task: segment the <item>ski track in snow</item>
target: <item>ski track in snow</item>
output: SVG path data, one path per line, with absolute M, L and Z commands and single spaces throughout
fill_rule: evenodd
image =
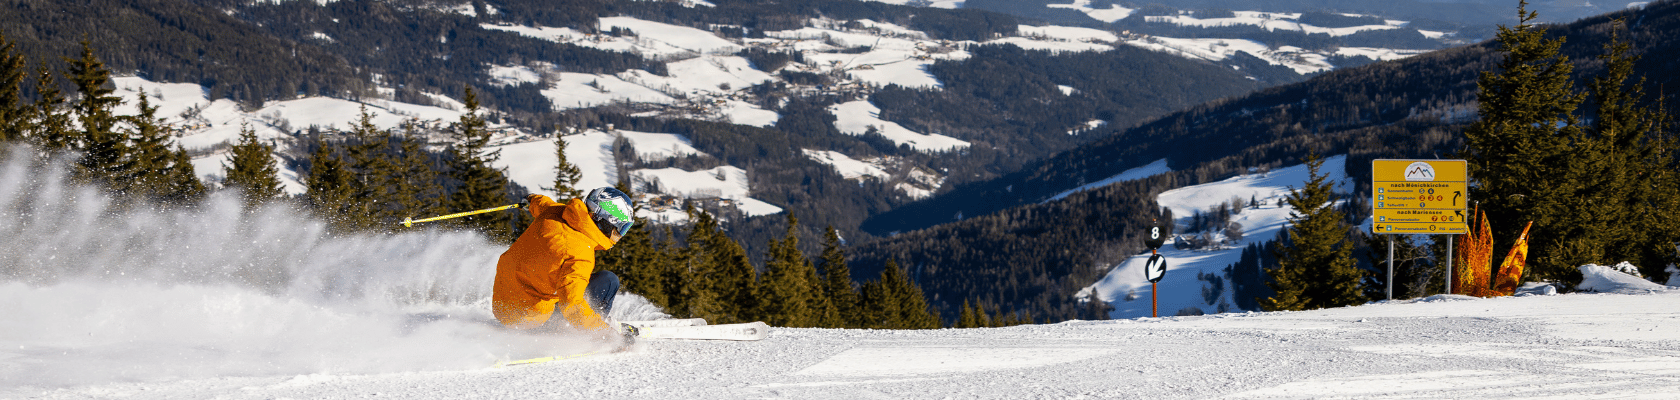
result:
M 1221 398 L 1247 399 L 1321 397 L 1370 398 L 1502 398 L 1665 397 L 1680 378 L 1680 312 L 1674 309 L 1680 291 L 1648 295 L 1583 294 L 1476 300 L 1446 299 L 1312 311 L 1068 323 L 1005 328 L 914 331 L 816 329 L 778 329 L 761 342 L 644 341 L 632 352 L 521 367 L 375 374 L 318 374 L 107 384 L 30 393 L 48 398 L 159 396 L 190 398 L 329 398 L 374 396 L 402 398 L 674 398 L 697 399 L 772 398 Z

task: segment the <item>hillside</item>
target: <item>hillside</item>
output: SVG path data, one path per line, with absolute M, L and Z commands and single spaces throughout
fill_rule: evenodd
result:
M 751 197 L 804 217 L 812 229 L 832 224 L 857 241 L 873 236 L 856 228 L 865 218 L 965 182 L 999 176 L 1027 163 L 1179 108 L 1299 78 L 1294 72 L 1276 76 L 1255 71 L 1290 71 L 1271 60 L 1244 59 L 1237 70 L 1209 60 L 1142 46 L 1142 39 L 1099 29 L 1022 25 L 1006 15 L 973 10 L 914 11 L 913 7 L 850 1 L 722 1 L 714 3 L 573 1 L 563 11 L 519 0 L 458 3 L 403 0 L 252 2 L 204 0 L 147 0 L 83 4 L 26 2 L 15 4 L 4 20 L 32 64 L 70 53 L 82 30 L 115 72 L 147 83 L 120 84 L 131 107 L 139 86 L 149 87 L 167 122 L 177 124 L 202 176 L 214 179 L 229 141 L 245 121 L 274 144 L 292 182 L 307 172 L 305 141 L 350 125 L 362 103 L 370 106 L 379 127 L 393 129 L 405 118 L 416 117 L 428 124 L 432 150 L 442 150 L 440 130 L 459 114 L 461 88 L 473 86 L 502 135 L 497 142 L 532 149 L 556 136 L 620 130 L 680 136 L 695 147 L 693 154 L 643 159 L 639 151 L 609 151 L 592 183 L 627 179 L 651 196 L 691 198 L 711 191 L 667 191 L 636 171 L 675 168 L 693 174 L 730 166 L 744 171 Z M 734 234 L 759 258 L 761 245 L 781 231 L 775 218 L 729 218 Z M 509 162 L 507 173 L 528 192 L 544 192 L 546 166 Z M 867 163 L 879 173 L 849 175 L 833 163 Z M 263 62 L 286 57 L 299 67 Z M 813 229 L 805 243 L 820 242 Z
M 1221 180 L 1245 173 L 1295 165 L 1309 150 L 1328 155 L 1347 154 L 1347 172 L 1357 184 L 1366 183 L 1370 158 L 1445 158 L 1461 150 L 1458 132 L 1474 113 L 1475 76 L 1491 68 L 1498 55 L 1486 43 L 1434 52 L 1406 59 L 1334 71 L 1304 82 L 1265 89 L 1246 96 L 1207 103 L 1159 119 L 1029 165 L 1003 178 L 963 186 L 867 220 L 862 228 L 892 238 L 863 245 L 855 253 L 863 266 L 892 257 L 922 273 L 917 277 L 949 312 L 967 299 L 1072 318 L 1083 310 L 1071 297 L 1128 256 L 1142 250 L 1139 229 L 1150 220 L 1159 193 L 1175 188 Z M 1562 51 L 1576 64 L 1577 77 L 1600 73 L 1601 63 L 1594 62 L 1608 36 L 1606 25 L 1616 17 L 1630 20 L 1637 52 L 1650 55 L 1680 53 L 1672 33 L 1680 29 L 1680 3 L 1658 2 L 1641 9 L 1601 16 L 1551 28 L 1550 33 L 1570 38 Z M 1665 57 L 1645 57 L 1637 67 L 1651 93 L 1673 84 L 1680 63 Z M 1066 195 L 1062 200 L 1044 202 L 1069 190 L 1163 161 L 1172 172 Z M 1356 224 L 1368 208 L 1357 195 L 1346 206 Z

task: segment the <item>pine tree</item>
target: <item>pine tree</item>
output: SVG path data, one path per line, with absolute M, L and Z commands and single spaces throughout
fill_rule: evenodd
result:
M 690 208 L 689 213 L 694 222 L 687 238 L 687 246 L 681 253 L 679 260 L 688 278 L 682 281 L 684 287 L 682 299 L 674 299 L 673 303 L 685 304 L 684 314 L 715 321 L 724 313 L 714 279 L 722 268 L 718 265 L 713 253 L 712 240 L 715 236 L 722 235 L 717 220 L 708 213 Z
M 862 293 L 865 312 L 869 319 L 866 327 L 885 329 L 936 329 L 941 325 L 938 317 L 932 313 L 920 288 L 906 276 L 905 271 L 893 260 L 889 259 L 883 268 L 879 280 L 865 284 Z
M 827 230 L 823 252 L 821 256 L 823 272 L 824 290 L 835 309 L 840 319 L 840 327 L 853 328 L 861 327 L 859 296 L 854 286 L 837 230 L 830 225 Z
M 1548 228 L 1558 227 L 1563 217 L 1546 204 L 1569 194 L 1574 184 L 1560 180 L 1573 158 L 1569 139 L 1580 134 L 1575 111 L 1586 95 L 1574 91 L 1569 60 L 1558 53 L 1564 38 L 1545 39 L 1546 30 L 1533 24 L 1538 14 L 1526 10 L 1527 1 L 1519 2 L 1519 24 L 1514 27 L 1499 26 L 1496 40 L 1507 54 L 1495 71 L 1484 72 L 1478 82 L 1479 119 L 1464 130 L 1467 148 L 1464 153 L 1470 175 L 1478 184 L 1470 188 L 1470 198 L 1477 200 L 1492 224 L 1492 232 L 1512 232 L 1498 235 L 1494 248 L 1509 248 L 1526 221 L 1534 221 L 1537 226 L 1535 240 L 1540 242 L 1555 233 Z M 1573 266 L 1561 265 L 1551 254 L 1556 246 L 1536 242 L 1531 271 L 1540 279 L 1576 282 L 1580 277 Z
M 278 176 L 278 168 L 272 156 L 273 147 L 259 142 L 254 131 L 247 124 L 242 126 L 240 138 L 231 149 L 231 156 L 228 163 L 224 165 L 225 174 L 224 187 L 239 190 L 244 201 L 246 210 L 253 210 L 262 205 L 275 200 L 284 193 L 283 186 Z
M 499 151 L 484 153 L 491 137 L 487 122 L 480 114 L 479 104 L 472 89 L 467 86 L 463 100 L 467 111 L 452 128 L 456 142 L 450 147 L 450 159 L 448 171 L 451 178 L 459 183 L 459 187 L 450 195 L 448 203 L 451 210 L 466 211 L 502 206 L 508 203 L 508 182 L 503 172 L 491 166 L 499 157 Z M 513 232 L 512 221 L 508 213 L 494 212 L 454 219 L 455 223 L 482 232 L 494 242 L 511 242 Z
M 152 198 L 175 197 L 169 191 L 174 186 L 170 179 L 175 155 L 170 146 L 170 128 L 160 119 L 156 117 L 157 107 L 151 105 L 147 96 L 143 93 L 138 96 L 138 114 L 124 118 L 129 124 L 130 128 L 127 136 L 132 144 L 131 153 L 132 167 L 127 175 L 118 178 L 127 184 L 131 196 Z
M 651 228 L 645 219 L 638 218 L 628 233 L 609 251 L 601 252 L 597 260 L 597 269 L 613 271 L 620 276 L 623 291 L 640 295 L 651 303 L 667 310 L 672 310 L 672 303 L 666 289 L 667 263 L 670 260 L 653 241 Z
M 904 325 L 902 314 L 901 298 L 893 292 L 888 276 L 899 268 L 895 262 L 889 259 L 882 271 L 880 279 L 862 284 L 861 296 L 864 320 L 864 327 L 880 329 L 901 329 Z
M 304 182 L 306 191 L 305 195 L 316 214 L 326 220 L 335 232 L 346 233 L 354 231 L 360 228 L 355 217 L 345 214 L 351 202 L 355 201 L 353 183 L 355 176 L 338 156 L 334 155 L 327 143 L 317 138 L 317 151 L 311 155 L 311 168 Z
M 904 324 L 903 329 L 937 329 L 942 325 L 940 319 L 931 309 L 921 288 L 900 269 L 890 263 L 890 269 L 894 271 L 892 280 L 896 283 L 897 287 L 893 290 L 900 298 L 901 311 L 900 318 Z
M 32 109 L 33 123 L 27 139 L 45 152 L 72 150 L 78 149 L 77 139 L 71 132 L 70 113 L 66 106 L 67 101 L 58 87 L 57 78 L 46 66 L 41 66 L 37 73 L 36 89 L 38 97 Z
M 1588 86 L 1591 100 L 1588 104 L 1595 118 L 1571 140 L 1571 161 L 1565 165 L 1565 183 L 1570 184 L 1568 195 L 1544 202 L 1551 208 L 1543 210 L 1559 217 L 1543 219 L 1557 223 L 1535 227 L 1549 234 L 1531 236 L 1536 254 L 1530 264 L 1538 268 L 1574 270 L 1574 266 L 1591 263 L 1607 265 L 1622 261 L 1635 261 L 1646 276 L 1665 276 L 1664 267 L 1675 262 L 1674 244 L 1680 241 L 1680 231 L 1673 228 L 1672 218 L 1680 208 L 1680 200 L 1673 191 L 1660 189 L 1674 186 L 1677 167 L 1674 156 L 1675 135 L 1667 131 L 1670 120 L 1662 105 L 1647 106 L 1643 78 L 1628 85 L 1639 57 L 1629 54 L 1631 45 L 1619 36 L 1626 21 L 1615 20 L 1611 38 L 1600 58 L 1606 62 L 1606 74 L 1592 79 Z
M 818 317 L 810 307 L 814 301 L 811 291 L 812 283 L 806 280 L 806 275 L 802 269 L 810 266 L 798 248 L 797 218 L 789 212 L 787 219 L 788 226 L 785 238 L 780 240 L 772 240 L 766 263 L 765 283 L 761 294 L 763 298 L 761 314 L 770 325 L 785 327 L 816 327 Z
M 71 108 L 78 118 L 82 131 L 73 148 L 84 152 L 77 164 L 82 167 L 80 173 L 83 179 L 98 182 L 118 192 L 124 192 L 130 182 L 123 179 L 135 168 L 126 136 L 116 131 L 115 126 L 121 120 L 113 114 L 115 107 L 123 103 L 122 99 L 112 95 L 114 89 L 105 87 L 110 84 L 110 72 L 94 54 L 90 43 L 84 39 L 82 43 L 82 59 L 64 58 L 69 65 L 70 79 L 78 89 L 80 95 Z
M 0 34 L 0 142 L 23 140 L 30 129 L 30 108 L 22 102 L 22 83 L 27 78 L 26 61 L 22 54 L 16 54 L 16 45 Z
M 365 104 L 361 104 L 358 122 L 353 124 L 349 133 L 350 141 L 345 150 L 348 166 L 354 177 L 351 188 L 357 201 L 347 205 L 348 216 L 356 220 L 362 229 L 390 229 L 400 218 L 390 181 L 398 175 L 395 164 L 384 150 L 389 146 L 392 136 L 390 131 L 378 128 L 372 121 L 373 117 Z
M 761 319 L 752 312 L 758 303 L 757 294 L 757 274 L 746 251 L 738 242 L 724 234 L 721 229 L 709 236 L 705 245 L 709 250 L 714 267 L 713 274 L 709 279 L 721 307 L 716 320 L 720 323 L 734 323 L 754 321 Z
M 416 121 L 408 120 L 403 123 L 404 136 L 395 142 L 396 149 L 391 151 L 397 155 L 394 164 L 395 176 L 390 180 L 391 196 L 394 208 L 392 217 L 403 218 L 418 218 L 431 215 L 441 214 L 445 211 L 440 205 L 440 201 L 444 198 L 441 187 L 436 183 L 437 173 L 432 167 L 430 155 L 421 147 L 425 144 L 425 136 L 419 131 Z
M 682 248 L 676 243 L 676 236 L 671 226 L 664 226 L 663 240 L 653 246 L 654 251 L 651 255 L 659 261 L 650 264 L 659 275 L 658 281 L 662 282 L 661 291 L 664 295 L 666 300 L 665 309 L 682 310 L 686 308 L 689 287 L 685 282 L 690 279 L 688 270 L 682 259 L 685 255 Z
M 963 304 L 960 309 L 958 318 L 956 322 L 952 327 L 961 329 L 966 328 L 972 328 L 979 327 L 978 319 L 971 305 L 969 300 L 964 300 Z
M 558 158 L 557 171 L 553 189 L 557 196 L 567 199 L 580 197 L 584 194 L 576 186 L 581 179 L 581 172 L 577 166 L 569 162 L 566 155 L 567 144 L 563 137 L 556 137 L 556 153 Z
M 1301 310 L 1348 306 L 1362 303 L 1365 299 L 1361 287 L 1361 273 L 1351 255 L 1351 244 L 1347 243 L 1349 228 L 1343 220 L 1343 214 L 1332 204 L 1334 184 L 1319 172 L 1324 160 L 1314 155 L 1309 155 L 1305 162 L 1309 168 L 1309 179 L 1302 189 L 1292 188 L 1285 200 L 1292 209 L 1290 216 L 1291 226 L 1288 230 L 1288 241 L 1277 249 L 1278 267 L 1268 271 L 1273 279 L 1268 284 L 1276 293 L 1273 297 L 1260 300 L 1261 307 L 1269 311 L 1284 310 Z
M 162 190 L 165 194 L 159 199 L 165 202 L 176 204 L 189 204 L 201 201 L 209 191 L 197 175 L 191 159 L 183 145 L 177 144 L 176 149 L 170 153 L 170 167 L 163 178 L 166 183 Z
M 827 283 L 817 274 L 817 267 L 808 259 L 801 257 L 800 268 L 804 276 L 802 280 L 810 285 L 807 289 L 810 294 L 807 301 L 807 307 L 811 314 L 809 322 L 811 327 L 834 328 L 844 327 L 845 322 L 826 290 Z

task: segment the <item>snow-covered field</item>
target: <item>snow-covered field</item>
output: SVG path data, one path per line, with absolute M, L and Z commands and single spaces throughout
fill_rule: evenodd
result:
M 1108 8 L 1102 9 L 1097 9 L 1092 7 L 1092 0 L 1076 0 L 1069 4 L 1049 4 L 1048 7 L 1053 8 L 1067 8 L 1082 12 L 1095 19 L 1105 22 L 1111 23 L 1128 17 L 1136 10 L 1123 7 L 1117 4 L 1110 4 Z
M 441 96 L 438 100 L 454 109 L 373 99 L 364 102 L 322 97 L 311 97 L 271 102 L 253 112 L 244 112 L 230 100 L 209 101 L 204 88 L 196 84 L 158 83 L 135 77 L 114 77 L 117 94 L 127 102 L 116 110 L 120 114 L 136 114 L 138 94 L 145 92 L 160 118 L 183 129 L 179 143 L 190 150 L 207 150 L 236 141 L 241 128 L 247 126 L 254 130 L 262 142 L 276 144 L 277 152 L 284 152 L 294 139 L 289 132 L 315 126 L 324 129 L 346 130 L 359 119 L 364 104 L 375 125 L 382 129 L 397 129 L 404 121 L 413 120 L 440 129 L 460 118 L 459 104 Z M 653 160 L 700 154 L 684 137 L 675 134 L 646 132 L 585 130 L 579 134 L 564 136 L 568 143 L 568 161 L 579 167 L 582 176 L 578 188 L 610 187 L 618 181 L 619 170 L 613 161 L 611 145 L 620 136 L 626 138 L 642 159 Z M 501 157 L 493 166 L 505 170 L 510 180 L 525 187 L 531 192 L 552 196 L 557 162 L 553 137 L 544 138 L 504 125 L 491 126 L 502 131 L 488 151 L 500 151 Z M 747 182 L 742 171 L 739 183 L 697 179 L 681 191 L 663 193 L 681 196 L 694 193 L 723 192 L 749 215 L 766 215 L 782 212 L 780 207 L 746 196 Z M 563 72 L 557 87 L 577 85 L 580 92 L 599 94 L 617 89 L 627 92 L 641 91 L 650 102 L 671 100 L 653 89 L 613 78 Z M 219 183 L 231 152 L 218 151 L 193 159 L 194 169 L 201 179 Z M 725 104 L 748 123 L 758 125 L 774 124 L 776 114 L 733 100 Z M 298 172 L 281 167 L 280 176 L 288 194 L 300 194 L 305 191 Z M 745 61 L 737 57 L 701 58 L 689 64 L 740 69 Z M 502 70 L 511 80 L 530 70 L 522 67 Z M 612 102 L 611 96 L 589 101 Z M 277 165 L 286 165 L 277 155 Z M 702 80 L 701 86 L 716 83 Z
M 1246 11 L 1236 11 L 1233 18 L 1198 18 L 1192 14 L 1182 14 L 1170 16 L 1154 16 L 1146 17 L 1147 22 L 1161 22 L 1184 26 L 1192 26 L 1213 27 L 1239 25 L 1253 25 L 1269 30 L 1278 30 L 1299 31 L 1310 34 L 1327 34 L 1333 36 L 1344 36 L 1364 31 L 1398 29 L 1407 25 L 1405 21 L 1386 20 L 1379 24 L 1335 28 L 1319 27 L 1299 22 L 1301 13 L 1289 13 Z M 1348 16 L 1361 16 L 1356 14 L 1342 14 Z
M 1668 398 L 1680 378 L 1680 290 L 1666 287 L 1605 288 L 1619 293 L 1476 299 L 1454 296 L 1314 311 L 1073 322 L 1005 328 L 908 331 L 779 328 L 759 342 L 643 341 L 628 352 L 520 367 L 492 368 L 498 360 L 583 352 L 594 346 L 585 338 L 521 334 L 500 329 L 489 313 L 487 300 L 496 257 L 503 249 L 470 234 L 432 230 L 386 235 L 328 236 L 323 225 L 282 207 L 242 214 L 238 199 L 218 193 L 206 207 L 168 211 L 140 208 L 122 213 L 88 205 L 110 201 L 92 189 L 66 185 L 62 169 L 44 171 L 27 166 L 21 153 L 0 167 L 0 214 L 8 217 L 0 247 L 0 392 L 0 398 L 593 398 L 660 399 L 823 398 Z M 662 316 L 637 296 L 621 295 L 613 315 L 624 319 Z
M 1219 250 L 1188 250 L 1165 246 L 1158 251 L 1168 260 L 1168 274 L 1155 286 L 1160 292 L 1155 294 L 1159 315 L 1174 315 L 1179 311 L 1193 308 L 1207 314 L 1218 312 L 1221 304 L 1234 305 L 1228 279 L 1219 298 L 1210 303 L 1203 296 L 1202 289 L 1207 284 L 1196 278 L 1199 273 L 1223 274 L 1223 268 L 1239 261 L 1242 249 L 1250 244 L 1271 241 L 1287 226 L 1290 209 L 1278 203 L 1293 188 L 1303 187 L 1309 175 L 1305 164 L 1259 173 L 1240 176 L 1221 181 L 1175 189 L 1161 193 L 1156 201 L 1171 210 L 1179 227 L 1187 226 L 1194 212 L 1207 213 L 1210 208 L 1236 198 L 1245 203 L 1252 199 L 1260 201 L 1261 207 L 1246 209 L 1232 217 L 1232 221 L 1242 225 L 1244 236 Z M 1149 254 L 1132 257 L 1112 268 L 1106 276 L 1079 294 L 1083 299 L 1093 291 L 1116 308 L 1109 314 L 1113 318 L 1151 317 L 1151 285 L 1144 277 L 1144 270 Z M 1335 182 L 1338 192 L 1351 192 L 1353 183 L 1344 170 L 1346 156 L 1327 157 L 1320 172 Z M 1161 173 L 1166 168 L 1164 160 L 1125 172 L 1105 182 Z M 1178 228 L 1173 231 L 1178 234 L 1194 234 Z
M 950 151 L 968 147 L 970 143 L 955 138 L 935 133 L 918 133 L 893 122 L 879 119 L 880 109 L 865 100 L 858 100 L 829 106 L 829 111 L 836 116 L 835 126 L 840 132 L 851 135 L 863 135 L 874 128 L 876 132 L 901 145 L 907 145 L 916 150 L 929 152 Z

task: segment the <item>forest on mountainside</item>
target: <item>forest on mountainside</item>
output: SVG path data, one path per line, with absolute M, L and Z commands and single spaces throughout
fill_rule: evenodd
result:
M 1405 59 L 1333 71 L 1300 83 L 1264 89 L 1245 96 L 1204 103 L 1029 165 L 1002 178 L 965 185 L 870 219 L 863 228 L 875 234 L 915 229 L 948 221 L 953 214 L 980 215 L 1010 207 L 1037 202 L 1063 190 L 1111 176 L 1165 157 L 1176 171 L 1195 167 L 1231 154 L 1242 154 L 1261 144 L 1309 140 L 1326 133 L 1390 125 L 1409 120 L 1431 120 L 1450 124 L 1468 122 L 1474 115 L 1475 79 L 1498 59 L 1489 43 L 1440 50 Z M 1632 15 L 1630 11 L 1582 20 L 1570 25 L 1552 26 L 1548 34 L 1570 38 L 1560 51 L 1576 65 L 1576 79 L 1601 72 L 1602 63 L 1595 59 L 1610 36 L 1606 24 L 1616 17 Z M 1680 38 L 1664 33 L 1680 30 L 1680 6 L 1672 2 L 1654 3 L 1640 13 L 1627 34 L 1638 54 L 1672 54 L 1680 51 Z M 1648 56 L 1635 66 L 1650 88 L 1672 87 L 1680 77 L 1680 60 Z M 1258 155 L 1211 171 L 1194 182 L 1217 180 L 1243 172 L 1247 167 L 1277 166 L 1276 157 Z
M 1368 191 L 1369 161 L 1378 158 L 1451 158 L 1465 150 L 1461 130 L 1476 117 L 1476 79 L 1504 57 L 1491 44 L 1444 50 L 1401 60 L 1336 71 L 1300 83 L 1267 89 L 1239 98 L 1215 101 L 1174 114 L 1033 164 L 1000 179 L 972 184 L 899 208 L 865 222 L 864 229 L 880 235 L 899 234 L 857 248 L 859 265 L 871 265 L 882 259 L 895 259 L 910 267 L 935 303 L 947 316 L 954 315 L 958 299 L 980 298 L 1014 308 L 1048 312 L 1059 318 L 1072 318 L 1081 307 L 1071 304 L 1072 292 L 1094 280 L 1102 269 L 1141 250 L 1141 219 L 1108 215 L 1138 213 L 1136 203 L 1148 204 L 1163 189 L 1222 180 L 1248 171 L 1297 164 L 1307 153 L 1348 154 L 1346 170 L 1358 185 L 1354 193 Z M 1604 72 L 1599 56 L 1611 33 L 1614 18 L 1628 18 L 1631 29 L 1622 36 L 1633 43 L 1635 54 L 1658 55 L 1680 52 L 1671 33 L 1680 29 L 1680 3 L 1661 1 L 1644 9 L 1592 18 L 1562 26 L 1549 26 L 1548 37 L 1568 38 L 1560 53 L 1576 66 L 1572 75 L 1577 86 Z M 1078 193 L 1059 201 L 1037 204 L 1052 194 L 1165 158 L 1175 172 Z M 1642 76 L 1647 93 L 1658 94 L 1680 71 L 1680 60 L 1648 56 L 1635 63 L 1635 76 Z M 1363 219 L 1369 208 L 1369 198 L 1348 195 L 1343 214 L 1352 223 Z M 1659 104 L 1674 108 L 1673 94 L 1663 94 Z M 1120 220 L 1092 228 L 1095 217 Z M 1369 253 L 1356 252 L 1370 269 Z M 1088 277 L 1076 286 L 1068 275 Z
M 209 89 L 212 98 L 229 98 L 246 105 L 260 104 L 263 100 L 289 98 L 299 95 L 359 96 L 373 93 L 369 72 L 335 54 L 315 46 L 276 37 L 220 11 L 182 0 L 93 0 L 79 1 L 21 0 L 0 5 L 0 32 L 37 66 L 56 68 L 56 60 L 76 54 L 78 41 L 90 40 L 114 72 L 140 75 L 156 81 L 199 83 Z
M 976 143 L 970 148 L 934 159 L 933 165 L 947 171 L 953 184 L 994 177 L 1018 169 L 1021 164 L 1104 136 L 1120 128 L 1134 126 L 1146 119 L 1198 103 L 1241 94 L 1266 86 L 1218 65 L 1126 46 L 1103 52 L 1057 53 L 1022 49 L 1012 45 L 986 45 L 967 48 L 973 57 L 958 61 L 939 61 L 927 69 L 944 84 L 940 89 L 917 89 L 889 86 L 871 96 L 871 102 L 881 109 L 880 117 L 919 132 L 936 132 Z M 1086 124 L 1094 118 L 1108 125 L 1094 129 Z M 1066 95 L 1058 86 L 1070 86 L 1074 92 Z

